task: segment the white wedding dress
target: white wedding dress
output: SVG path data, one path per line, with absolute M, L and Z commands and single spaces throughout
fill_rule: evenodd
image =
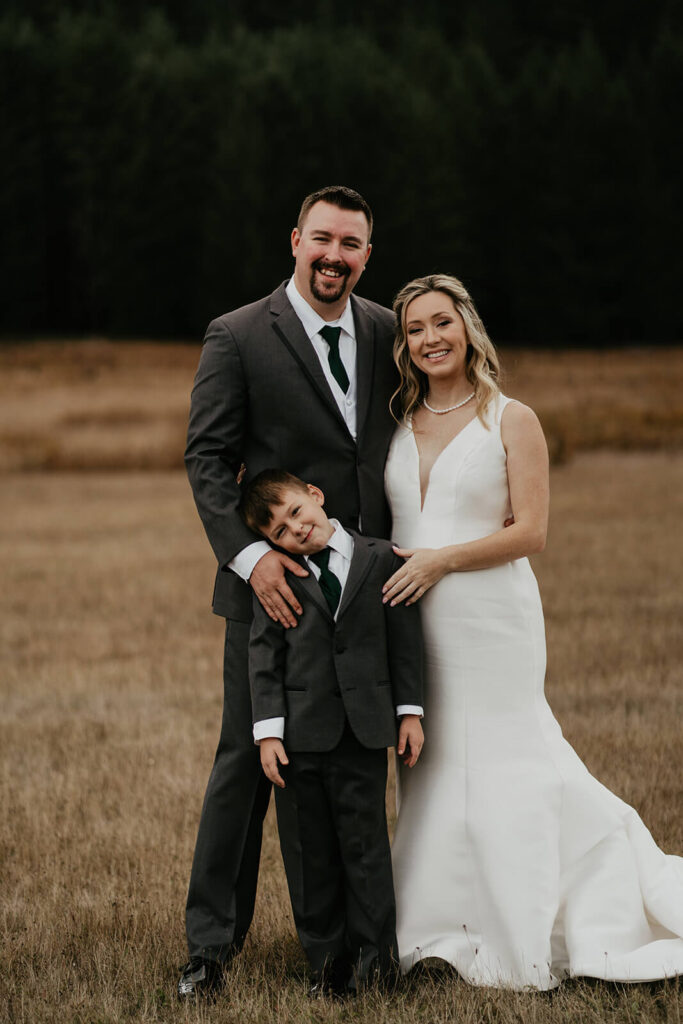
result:
M 423 958 L 438 957 L 452 964 L 466 981 L 476 985 L 550 989 L 567 975 L 635 982 L 683 974 L 683 858 L 663 854 L 635 811 L 593 778 L 567 742 L 544 697 L 545 647 L 543 615 L 537 584 L 526 557 L 494 568 L 449 574 L 420 600 L 425 638 L 425 746 L 416 768 L 400 770 L 398 819 L 393 845 L 399 953 L 404 971 Z M 477 539 L 499 530 L 510 511 L 505 455 L 499 421 L 509 399 L 500 396 L 488 413 L 489 430 L 475 418 L 447 446 L 434 463 L 422 510 L 417 446 L 409 426 L 395 432 L 386 466 L 385 483 L 394 520 L 392 539 L 403 548 L 438 547 Z

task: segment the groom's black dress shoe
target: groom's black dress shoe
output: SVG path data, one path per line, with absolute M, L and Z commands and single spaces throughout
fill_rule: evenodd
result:
M 179 1000 L 194 1001 L 198 996 L 207 997 L 214 997 L 222 986 L 224 982 L 224 968 L 221 963 L 197 956 L 192 956 L 189 961 L 182 969 L 182 973 L 178 983 L 177 991 Z
M 336 959 L 326 965 L 323 971 L 314 976 L 314 982 L 308 992 L 308 999 L 330 998 L 340 1000 L 356 994 L 349 986 L 349 981 L 351 974 L 351 968 L 344 960 Z
M 343 1000 L 355 996 L 355 991 L 345 986 L 337 986 L 333 985 L 328 982 L 317 981 L 308 989 L 307 997 L 312 1000 L 329 998 L 335 1000 Z

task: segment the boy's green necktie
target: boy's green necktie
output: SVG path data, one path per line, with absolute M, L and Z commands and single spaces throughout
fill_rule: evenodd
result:
M 339 579 L 328 567 L 331 548 L 327 547 L 322 550 L 308 556 L 320 569 L 320 577 L 318 582 L 332 614 L 334 616 L 340 600 L 341 594 L 341 584 Z
M 341 332 L 341 328 L 327 325 L 318 332 L 329 345 L 328 361 L 332 374 L 344 393 L 348 392 L 349 384 L 349 379 L 341 359 L 339 351 L 339 337 Z

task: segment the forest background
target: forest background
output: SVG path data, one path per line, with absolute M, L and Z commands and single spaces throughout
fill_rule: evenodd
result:
M 302 195 L 326 183 L 348 183 L 366 195 L 376 214 L 375 254 L 362 284 L 368 295 L 386 304 L 409 277 L 441 269 L 465 278 L 495 339 L 541 345 L 671 342 L 682 337 L 683 221 L 682 187 L 683 15 L 678 0 L 552 0 L 503 0 L 331 2 L 244 0 L 154 1 L 4 0 L 0 20 L 0 112 L 1 334 L 8 336 L 53 333 L 195 338 L 212 317 L 266 293 L 282 280 L 289 265 L 288 239 Z

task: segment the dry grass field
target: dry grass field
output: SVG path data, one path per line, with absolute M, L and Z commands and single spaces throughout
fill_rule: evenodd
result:
M 92 340 L 85 342 L 43 342 L 0 345 L 0 472 L 19 470 L 103 470 L 176 468 L 181 466 L 191 385 L 199 354 L 199 345 Z M 504 391 L 533 406 L 544 426 L 554 462 L 566 461 L 575 451 L 602 448 L 654 450 L 675 447 L 683 450 L 683 351 L 683 347 L 594 351 L 504 351 Z
M 113 346 L 101 342 L 0 349 L 0 503 L 0 561 L 4 573 L 0 599 L 0 862 L 2 961 L 0 968 L 0 1021 L 21 1024 L 117 1024 L 121 1022 L 326 1022 L 414 1024 L 660 1022 L 681 1024 L 683 987 L 679 981 L 629 987 L 572 981 L 550 995 L 470 989 L 449 972 L 422 972 L 399 994 L 384 999 L 371 994 L 345 1006 L 307 1003 L 304 965 L 291 925 L 272 814 L 267 823 L 256 919 L 226 996 L 214 1005 L 186 1008 L 175 1003 L 176 970 L 185 957 L 183 907 L 201 800 L 218 734 L 221 708 L 221 622 L 209 613 L 213 563 L 185 479 L 177 464 L 197 349 L 179 346 Z M 564 731 L 596 776 L 639 810 L 657 841 L 670 853 L 683 854 L 683 785 L 681 745 L 683 634 L 681 627 L 683 464 L 681 445 L 683 358 L 675 349 L 652 353 L 514 356 L 510 391 L 536 405 L 549 389 L 548 410 L 580 422 L 582 406 L 634 410 L 605 449 L 572 433 L 575 456 L 552 467 L 552 526 L 546 552 L 535 561 L 546 612 L 549 652 L 548 693 Z M 620 388 L 611 380 L 610 367 L 623 370 Z M 640 417 L 654 432 L 633 433 Z

